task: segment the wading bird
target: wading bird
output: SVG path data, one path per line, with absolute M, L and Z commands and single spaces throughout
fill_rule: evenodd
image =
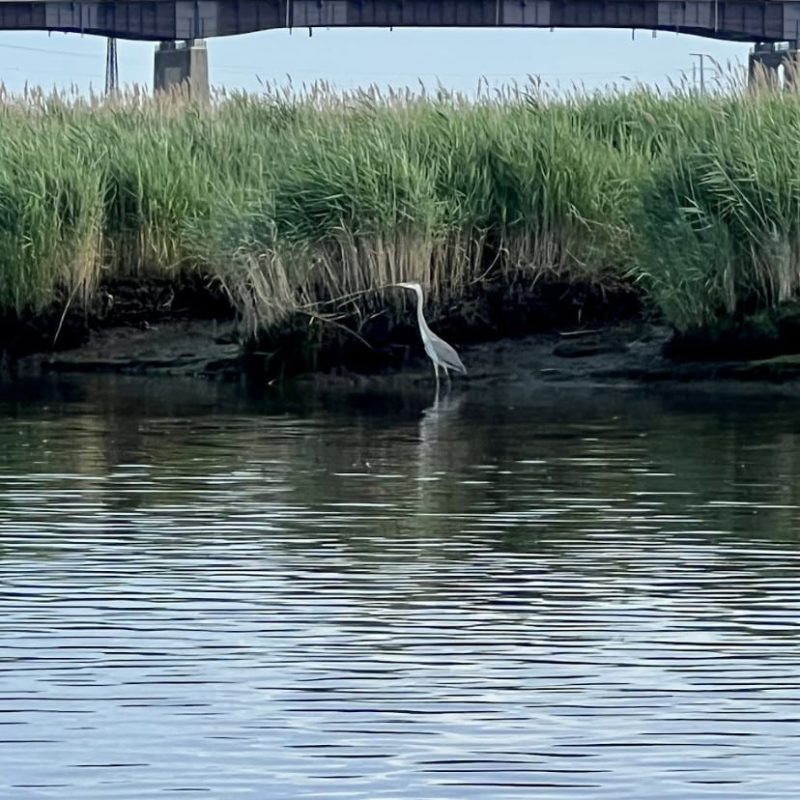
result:
M 414 291 L 417 296 L 417 319 L 420 333 L 426 353 L 432 361 L 435 373 L 437 391 L 439 386 L 439 367 L 443 369 L 449 383 L 450 378 L 447 370 L 451 369 L 465 375 L 467 371 L 455 350 L 446 342 L 431 331 L 426 322 L 423 315 L 423 296 L 422 289 L 419 283 L 397 283 L 396 286 Z

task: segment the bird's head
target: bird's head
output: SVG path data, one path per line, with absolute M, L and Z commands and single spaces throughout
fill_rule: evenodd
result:
M 421 286 L 419 283 L 411 282 L 402 282 L 395 284 L 396 287 L 408 289 L 414 291 L 421 291 Z

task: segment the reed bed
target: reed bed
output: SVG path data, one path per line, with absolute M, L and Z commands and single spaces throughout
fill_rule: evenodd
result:
M 512 288 L 551 279 L 610 287 L 637 284 L 646 300 L 680 331 L 798 299 L 800 278 L 800 95 L 786 92 L 748 91 L 732 84 L 702 97 L 684 85 L 664 94 L 641 87 L 556 96 L 534 81 L 473 99 L 446 93 L 337 92 L 323 83 L 291 91 L 268 88 L 260 96 L 221 92 L 204 108 L 177 94 L 151 98 L 134 88 L 109 99 L 29 91 L 17 97 L 0 90 L 0 314 L 35 314 L 56 304 L 88 305 L 104 277 L 175 277 L 195 272 L 223 286 L 250 332 L 279 328 L 299 314 L 326 317 L 396 308 L 405 296 L 386 287 L 400 280 L 418 281 L 428 288 L 432 304 L 459 301 L 487 281 Z

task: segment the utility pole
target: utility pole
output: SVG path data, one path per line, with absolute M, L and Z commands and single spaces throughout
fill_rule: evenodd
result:
M 108 38 L 107 43 L 106 65 L 105 84 L 105 94 L 108 96 L 115 94 L 119 87 L 118 69 L 117 48 L 116 38 Z
M 704 58 L 707 57 L 707 54 L 701 53 L 690 53 L 691 56 L 699 58 L 700 87 L 700 93 L 705 94 L 704 67 Z

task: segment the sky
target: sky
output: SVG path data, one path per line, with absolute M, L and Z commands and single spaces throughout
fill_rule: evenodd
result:
M 690 82 L 699 78 L 697 53 L 707 54 L 721 64 L 745 65 L 750 45 L 683 35 L 642 31 L 608 30 L 396 29 L 315 29 L 311 38 L 306 30 L 280 30 L 207 40 L 212 85 L 258 92 L 262 82 L 288 83 L 289 76 L 295 85 L 323 78 L 343 89 L 369 85 L 418 87 L 420 78 L 430 88 L 440 83 L 447 88 L 472 93 L 483 76 L 491 85 L 527 80 L 527 75 L 538 75 L 548 85 L 566 87 L 574 83 L 593 89 L 631 80 L 664 87 L 686 74 Z M 77 87 L 82 93 L 93 87 L 101 92 L 104 84 L 106 39 L 93 36 L 10 31 L 0 33 L 0 79 L 10 91 L 21 91 L 27 82 L 47 89 Z M 120 41 L 118 47 L 120 83 L 152 86 L 153 43 Z M 706 59 L 706 76 L 716 68 Z

